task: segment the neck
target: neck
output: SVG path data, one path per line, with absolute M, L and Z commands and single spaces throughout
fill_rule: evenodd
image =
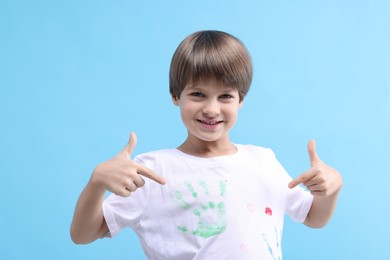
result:
M 236 146 L 232 143 L 231 143 L 229 139 L 225 140 L 212 141 L 194 140 L 189 137 L 184 143 L 177 148 L 183 152 L 194 156 L 207 158 L 228 155 L 233 154 L 237 152 Z

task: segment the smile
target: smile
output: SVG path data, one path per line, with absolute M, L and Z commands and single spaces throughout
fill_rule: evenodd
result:
M 201 120 L 197 119 L 197 121 L 203 124 L 205 124 L 211 126 L 217 125 L 221 123 L 223 123 L 223 121 L 218 121 L 212 120 L 214 121 L 208 120 Z

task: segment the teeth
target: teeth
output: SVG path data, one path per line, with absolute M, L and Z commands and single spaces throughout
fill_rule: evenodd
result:
M 222 121 L 208 121 L 198 120 L 201 121 L 203 123 L 210 125 L 215 125 L 221 122 Z

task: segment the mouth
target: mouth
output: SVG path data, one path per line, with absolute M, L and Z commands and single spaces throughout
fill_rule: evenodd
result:
M 225 121 L 219 120 L 221 121 L 213 120 L 203 120 L 197 119 L 198 122 L 209 126 L 214 126 L 224 122 Z

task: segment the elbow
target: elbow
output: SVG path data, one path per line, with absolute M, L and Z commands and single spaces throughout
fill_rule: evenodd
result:
M 308 216 L 304 222 L 304 226 L 305 225 L 308 227 L 315 229 L 320 229 L 324 227 L 328 224 L 329 220 L 315 221 L 311 221 L 309 217 Z
M 81 240 L 79 238 L 75 233 L 71 231 L 70 233 L 70 237 L 73 243 L 79 245 L 79 244 L 83 244 Z
M 305 223 L 305 225 L 313 229 L 320 229 L 326 226 L 327 223 Z
M 85 222 L 84 225 L 72 223 L 70 229 L 70 237 L 73 243 L 76 244 L 87 244 L 91 243 L 100 238 L 103 238 L 106 233 L 108 232 L 108 228 L 105 224 L 105 222 L 103 222 L 103 226 L 97 229 L 88 227 L 85 227 Z
M 77 245 L 81 245 L 90 243 L 90 241 L 87 241 L 83 240 L 78 237 L 71 234 L 71 239 L 73 243 Z
M 73 243 L 79 245 L 83 244 L 87 244 L 91 242 L 92 241 L 88 241 L 82 238 L 82 237 L 79 233 L 75 228 L 71 227 L 70 230 L 70 237 Z
M 71 239 L 74 244 L 79 245 L 84 244 L 80 241 L 75 237 L 71 235 Z

